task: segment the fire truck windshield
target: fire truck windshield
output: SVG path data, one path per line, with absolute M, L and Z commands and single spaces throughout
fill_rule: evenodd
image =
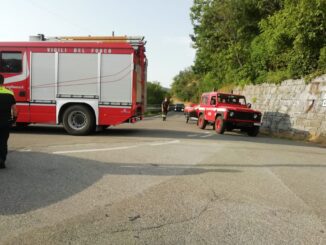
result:
M 225 94 L 221 94 L 219 95 L 218 96 L 218 102 L 221 103 L 233 104 L 242 105 L 246 105 L 246 101 L 244 96 L 230 95 Z

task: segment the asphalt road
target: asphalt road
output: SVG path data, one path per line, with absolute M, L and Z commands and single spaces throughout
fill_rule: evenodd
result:
M 151 118 L 135 124 L 113 127 L 90 136 L 78 137 L 67 135 L 61 127 L 34 126 L 14 131 L 9 141 L 10 149 L 7 162 L 8 168 L 0 171 L 0 244 L 310 244 L 326 244 L 326 149 L 317 145 L 260 136 L 254 138 L 235 132 L 217 136 L 210 126 L 205 130 L 198 129 L 195 122 L 186 123 L 181 113 L 171 113 L 165 123 L 159 118 Z

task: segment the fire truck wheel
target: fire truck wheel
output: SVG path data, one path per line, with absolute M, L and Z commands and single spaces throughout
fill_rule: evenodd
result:
M 15 127 L 18 128 L 24 128 L 28 126 L 30 124 L 28 123 L 24 123 L 18 122 L 20 123 L 16 123 Z
M 252 127 L 247 130 L 247 134 L 252 137 L 256 137 L 258 135 L 259 131 L 259 127 L 257 126 L 253 126 L 255 127 Z
M 74 105 L 69 107 L 65 110 L 65 111 L 63 115 L 63 124 L 65 129 L 69 134 L 74 135 L 84 135 L 88 134 L 95 129 L 95 119 L 93 113 L 86 106 L 80 105 Z
M 223 134 L 225 130 L 225 123 L 221 116 L 218 116 L 215 121 L 215 129 L 216 133 L 221 134 Z
M 202 113 L 199 117 L 198 122 L 198 127 L 201 129 L 205 129 L 207 124 L 207 121 L 205 119 L 203 114 Z

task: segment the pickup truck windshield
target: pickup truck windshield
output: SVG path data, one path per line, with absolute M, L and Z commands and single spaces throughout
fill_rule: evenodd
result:
M 242 105 L 246 105 L 246 101 L 244 96 L 228 95 L 227 95 L 222 94 L 218 95 L 218 102 L 221 103 L 233 104 Z

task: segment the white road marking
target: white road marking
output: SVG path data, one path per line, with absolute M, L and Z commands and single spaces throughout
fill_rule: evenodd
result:
M 31 152 L 31 149 L 22 149 L 20 150 L 18 151 L 20 152 Z
M 188 137 L 195 137 L 199 135 L 196 134 L 190 134 L 192 135 L 188 135 Z
M 200 136 L 201 138 L 205 138 L 213 136 L 213 134 L 206 134 L 208 135 Z
M 162 145 L 173 144 L 180 143 L 180 141 L 179 140 L 175 140 L 173 141 L 163 142 L 151 143 L 150 146 L 158 146 Z
M 109 148 L 103 148 L 85 149 L 77 150 L 63 151 L 59 151 L 51 152 L 54 154 L 67 154 L 78 153 L 93 152 L 108 151 L 121 150 L 125 150 L 134 148 L 142 146 L 156 146 L 172 144 L 180 143 L 180 141 L 179 140 L 175 140 L 173 141 L 163 141 L 146 144 L 142 144 L 129 146 L 113 147 Z
M 57 151 L 52 153 L 55 154 L 62 154 L 79 153 L 92 152 L 107 151 L 118 150 L 122 150 L 129 149 L 137 147 L 138 146 L 124 146 L 122 147 L 105 148 L 86 149 L 80 150 L 63 151 Z

